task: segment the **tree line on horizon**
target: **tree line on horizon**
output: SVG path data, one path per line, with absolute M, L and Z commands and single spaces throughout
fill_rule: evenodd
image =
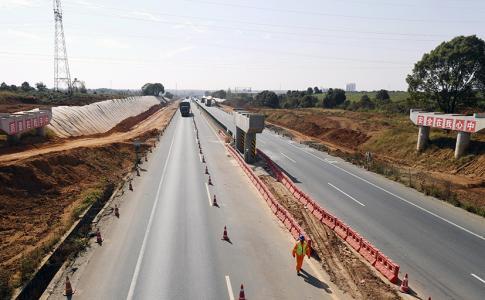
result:
M 261 92 L 254 96 L 247 94 L 228 94 L 228 102 L 238 106 L 253 105 L 274 108 L 306 108 L 310 107 L 337 108 L 353 110 L 368 110 L 379 109 L 394 112 L 407 113 L 410 108 L 416 108 L 439 111 L 446 113 L 453 113 L 477 109 L 485 111 L 485 42 L 474 35 L 469 36 L 458 36 L 449 41 L 443 42 L 430 52 L 423 55 L 422 59 L 415 64 L 411 74 L 406 77 L 409 96 L 405 101 L 396 102 L 391 100 L 388 90 L 378 90 L 373 99 L 367 94 L 363 94 L 359 100 L 353 102 L 348 100 L 343 89 L 329 89 L 324 96 L 317 97 L 315 96 L 324 93 L 317 87 L 308 87 L 306 91 L 289 91 L 285 94 L 279 95 L 272 91 L 266 90 Z

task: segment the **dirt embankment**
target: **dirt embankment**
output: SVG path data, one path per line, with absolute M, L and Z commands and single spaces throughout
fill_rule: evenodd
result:
M 133 166 L 135 157 L 132 139 L 137 138 L 149 144 L 154 143 L 154 137 L 166 126 L 177 108 L 176 104 L 160 109 L 153 108 L 144 114 L 122 122 L 112 133 L 96 137 L 65 139 L 58 143 L 48 144 L 13 154 L 8 154 L 0 156 L 0 221 L 0 275 L 6 274 L 10 285 L 16 286 L 29 277 L 42 258 L 71 225 L 86 206 L 93 194 L 97 193 L 109 184 L 118 182 Z
M 419 153 L 415 150 L 417 137 L 417 127 L 410 122 L 408 116 L 398 115 L 387 115 L 379 113 L 346 111 L 311 108 L 307 109 L 261 109 L 256 111 L 265 114 L 269 127 L 302 142 L 308 143 L 317 148 L 347 158 L 357 164 L 365 164 L 364 153 L 368 151 L 372 153 L 374 166 L 371 170 L 384 174 L 397 180 L 437 197 L 445 200 L 474 212 L 485 215 L 485 133 L 474 134 L 467 154 L 459 159 L 454 159 L 454 147 L 456 139 L 456 132 L 448 132 L 441 130 L 432 130 L 430 136 L 430 144 L 424 152 Z
M 375 275 L 368 265 L 361 261 L 358 255 L 354 254 L 352 250 L 337 237 L 334 232 L 315 219 L 314 215 L 308 213 L 301 203 L 294 198 L 281 183 L 276 181 L 272 176 L 262 175 L 260 177 L 267 185 L 271 191 L 277 198 L 280 204 L 284 206 L 294 217 L 312 239 L 312 247 L 316 253 L 315 257 L 318 259 L 324 269 L 329 275 L 332 282 L 345 292 L 350 294 L 354 299 L 400 299 L 395 290 L 393 289 L 379 277 Z

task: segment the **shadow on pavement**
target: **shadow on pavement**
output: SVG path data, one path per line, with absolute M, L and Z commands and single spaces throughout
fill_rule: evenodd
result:
M 316 288 L 323 289 L 329 294 L 333 293 L 332 292 L 327 284 L 321 281 L 307 272 L 303 269 L 302 269 L 300 274 L 304 281 L 316 287 Z

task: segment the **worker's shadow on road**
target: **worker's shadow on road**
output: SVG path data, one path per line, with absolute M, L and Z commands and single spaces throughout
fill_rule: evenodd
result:
M 304 280 L 306 282 L 316 287 L 316 288 L 323 289 L 329 294 L 333 293 L 332 292 L 327 284 L 321 281 L 309 273 L 302 269 L 300 275 Z

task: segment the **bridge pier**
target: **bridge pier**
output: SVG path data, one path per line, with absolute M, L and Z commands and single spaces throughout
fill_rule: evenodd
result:
M 455 148 L 455 153 L 454 155 L 456 159 L 460 157 L 461 157 L 468 147 L 470 143 L 471 135 L 471 133 L 467 132 L 459 131 L 457 135 L 457 138 Z
M 417 150 L 420 151 L 424 150 L 428 143 L 429 139 L 430 127 L 426 126 L 419 126 L 418 140 L 417 143 Z

